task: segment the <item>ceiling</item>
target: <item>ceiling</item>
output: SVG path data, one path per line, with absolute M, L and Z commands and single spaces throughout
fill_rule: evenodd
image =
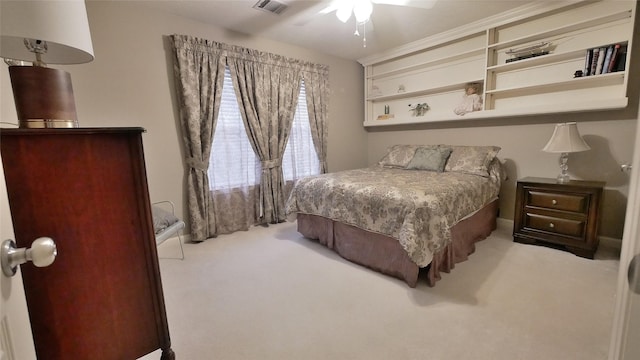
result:
M 367 32 L 360 27 L 360 36 L 355 36 L 354 32 L 356 24 L 353 15 L 345 24 L 338 20 L 334 12 L 326 14 L 319 13 L 330 4 L 332 0 L 275 0 L 289 7 L 278 15 L 251 7 L 259 0 L 157 0 L 140 2 L 148 6 L 152 6 L 185 17 L 241 33 L 259 36 L 307 48 L 312 48 L 321 52 L 344 58 L 355 60 L 475 21 L 524 5 L 533 1 L 519 0 L 420 0 L 411 2 L 433 3 L 430 9 L 404 6 L 374 4 L 371 19 L 365 26 Z M 363 46 L 363 38 L 366 34 L 366 47 Z

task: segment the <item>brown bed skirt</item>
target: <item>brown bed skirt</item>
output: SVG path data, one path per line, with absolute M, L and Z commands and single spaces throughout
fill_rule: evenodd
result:
M 403 280 L 411 287 L 415 287 L 421 270 L 409 257 L 398 241 L 390 237 L 364 230 L 319 216 L 299 213 L 297 217 L 297 229 L 304 236 L 311 239 L 316 239 L 322 244 L 336 251 L 339 255 L 348 260 L 380 272 Z M 432 262 L 426 268 L 428 286 L 434 286 L 441 277 L 440 272 L 448 272 L 455 267 L 455 264 L 467 260 L 469 255 L 475 251 L 475 243 L 486 238 L 496 227 L 496 220 L 499 200 L 495 200 L 470 217 L 461 221 L 451 229 L 452 242 L 441 251 L 434 255 Z

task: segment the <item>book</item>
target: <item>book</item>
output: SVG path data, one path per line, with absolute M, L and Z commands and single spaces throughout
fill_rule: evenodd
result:
M 595 74 L 598 75 L 602 73 L 602 69 L 604 61 L 605 56 L 606 48 L 602 47 L 598 49 L 598 55 L 597 62 L 595 70 Z
M 592 73 L 590 71 L 591 69 L 591 64 L 593 53 L 593 49 L 589 49 L 586 51 L 585 64 L 583 74 L 583 76 L 588 76 Z
M 626 62 L 627 46 L 628 45 L 621 45 L 620 49 L 619 49 L 617 58 L 616 62 L 614 66 L 614 72 L 619 71 L 625 71 Z
M 598 48 L 594 48 L 592 53 L 591 66 L 589 73 L 589 75 L 595 75 L 596 73 L 596 68 L 599 54 L 599 50 Z
M 604 74 L 608 72 L 609 72 L 609 67 L 610 61 L 613 51 L 614 47 L 613 45 L 609 45 L 607 48 L 604 59 L 601 73 Z
M 615 44 L 613 50 L 608 66 L 608 72 L 614 72 L 615 70 L 615 65 L 618 58 L 620 46 L 622 46 L 619 44 Z

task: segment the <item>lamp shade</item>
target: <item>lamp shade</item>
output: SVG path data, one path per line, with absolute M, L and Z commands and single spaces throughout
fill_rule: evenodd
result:
M 60 0 L 30 1 L 2 0 L 0 4 L 0 57 L 17 60 L 34 61 L 36 55 L 25 46 L 25 39 L 46 41 L 48 50 L 41 55 L 44 62 L 51 64 L 76 64 L 89 62 L 94 59 L 93 50 L 87 14 L 84 0 Z
M 572 122 L 568 123 L 563 123 L 557 124 L 549 141 L 542 150 L 546 152 L 557 153 L 569 153 L 585 151 L 590 149 L 589 145 L 584 140 L 579 133 L 576 122 Z

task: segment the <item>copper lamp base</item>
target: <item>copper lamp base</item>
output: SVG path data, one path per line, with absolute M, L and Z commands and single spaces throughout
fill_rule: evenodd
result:
M 9 70 L 20 128 L 62 128 L 79 127 L 77 117 L 70 74 L 65 71 L 50 68 L 34 66 L 10 66 Z

